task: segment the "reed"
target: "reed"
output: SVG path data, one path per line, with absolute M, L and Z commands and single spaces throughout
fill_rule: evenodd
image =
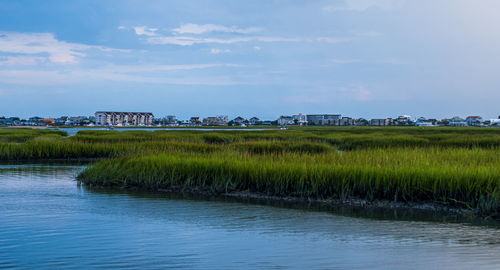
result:
M 334 128 L 317 127 L 287 130 L 241 131 L 122 131 L 82 131 L 68 138 L 64 132 L 45 130 L 15 129 L 0 129 L 0 160 L 87 159 L 100 159 L 82 172 L 78 178 L 86 184 L 123 187 L 135 187 L 154 190 L 158 188 L 203 188 L 213 192 L 247 191 L 279 196 L 346 199 L 359 198 L 369 200 L 383 199 L 410 202 L 428 201 L 473 209 L 477 214 L 498 216 L 500 209 L 500 129 L 460 128 Z
M 381 149 L 372 149 L 339 153 L 333 152 L 318 154 L 288 153 L 284 154 L 258 155 L 228 151 L 213 152 L 205 155 L 189 153 L 156 154 L 104 160 L 86 169 L 78 176 L 85 184 L 125 187 L 138 187 L 153 190 L 160 188 L 204 188 L 213 192 L 247 191 L 279 196 L 286 196 L 347 199 L 356 198 L 371 200 L 378 199 L 417 202 L 429 201 L 474 209 L 480 215 L 497 215 L 500 209 L 500 159 L 497 149 L 486 149 L 399 148 L 388 151 Z

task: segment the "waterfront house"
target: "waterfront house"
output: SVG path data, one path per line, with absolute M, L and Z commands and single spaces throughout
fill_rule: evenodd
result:
M 36 116 L 34 117 L 30 117 L 27 122 L 27 125 L 32 126 L 41 126 L 45 124 L 43 122 L 44 118 Z
M 239 116 L 232 120 L 234 122 L 234 124 L 238 125 L 242 125 L 245 123 L 243 122 L 247 120 L 242 117 Z
M 251 119 L 250 117 L 249 123 L 252 125 L 259 125 L 261 123 L 260 119 L 256 117 L 252 117 Z
M 280 118 L 278 118 L 277 123 L 278 121 L 278 125 L 284 126 L 288 125 L 292 125 L 294 124 L 294 120 L 292 116 L 280 116 Z
M 468 116 L 465 120 L 468 126 L 480 126 L 482 123 L 482 117 L 478 116 Z
M 415 126 L 423 126 L 421 127 L 428 126 L 435 126 L 436 119 L 427 119 L 423 117 L 420 117 L 420 119 L 419 117 L 415 123 Z
M 303 125 L 307 124 L 306 115 L 304 115 L 301 113 L 300 113 L 296 115 L 292 115 L 292 118 L 294 122 L 294 124 Z
M 202 125 L 207 126 L 224 126 L 228 124 L 228 116 L 224 115 L 218 115 L 220 116 L 212 117 L 207 117 L 202 120 Z
M 407 115 L 401 115 L 403 116 L 399 116 L 395 119 L 395 123 L 398 125 L 410 125 L 411 121 L 411 116 Z
M 467 126 L 467 122 L 463 119 L 457 116 L 453 117 L 454 118 L 449 119 L 449 126 L 458 127 L 462 127 Z
M 200 117 L 196 116 L 195 117 L 191 117 L 189 121 L 189 125 L 194 125 L 192 126 L 200 125 L 201 123 L 201 121 Z

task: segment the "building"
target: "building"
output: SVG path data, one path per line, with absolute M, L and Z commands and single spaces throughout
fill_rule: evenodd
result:
M 149 126 L 153 124 L 154 117 L 152 113 L 148 112 L 111 112 L 99 111 L 95 113 L 96 125 L 101 126 Z
M 166 118 L 166 124 L 171 125 L 176 125 L 177 123 L 177 119 L 175 115 L 168 115 Z
M 467 126 L 467 122 L 463 119 L 457 116 L 455 116 L 449 120 L 449 126 L 460 127 L 462 127 Z
M 365 126 L 369 125 L 369 121 L 363 118 L 359 118 L 355 120 L 355 125 L 358 126 Z
M 280 118 L 278 118 L 277 123 L 278 121 L 278 125 L 284 126 L 289 125 L 293 125 L 295 123 L 293 117 L 291 116 L 280 116 Z
M 55 125 L 59 126 L 63 126 L 66 125 L 66 124 L 69 119 L 69 117 L 67 116 L 62 116 L 60 117 L 55 119 Z
M 491 119 L 489 120 L 490 124 L 490 126 L 496 127 L 500 127 L 500 118 L 498 119 Z
M 191 117 L 189 121 L 189 125 L 199 125 L 201 124 L 201 120 L 200 117 L 196 116 L 195 117 Z
M 163 118 L 154 119 L 154 123 L 155 125 L 164 126 L 173 126 L 177 125 L 177 121 L 176 116 L 172 115 L 169 115 Z
M 32 126 L 41 126 L 45 124 L 43 122 L 44 118 L 36 116 L 34 117 L 30 117 L 27 122 L 27 125 Z
M 292 115 L 292 118 L 294 122 L 294 124 L 303 125 L 307 124 L 306 115 L 304 115 L 301 113 L 297 114 L 299 115 Z
M 44 118 L 42 121 L 43 125 L 47 125 L 46 126 L 50 125 L 54 125 L 55 123 L 55 122 L 54 118 Z
M 411 123 L 411 116 L 407 115 L 401 115 L 403 116 L 398 116 L 395 121 L 397 125 L 410 125 Z
M 22 120 L 18 117 L 8 117 L 10 118 L 6 118 L 6 125 L 9 126 L 17 126 L 25 124 L 27 124 L 26 121 L 27 120 Z
M 340 125 L 341 115 L 339 114 L 309 114 L 311 115 L 306 115 L 306 120 L 309 125 L 331 125 L 336 126 Z
M 354 119 L 353 119 L 349 117 L 342 117 L 340 120 L 340 121 L 339 125 L 342 126 L 351 126 L 355 124 L 355 123 Z
M 234 124 L 239 125 L 243 125 L 246 120 L 247 119 L 245 119 L 242 117 L 239 116 L 232 120 L 234 122 Z
M 386 126 L 386 119 L 371 119 L 370 122 L 370 126 Z
M 256 117 L 253 117 L 249 119 L 249 123 L 252 125 L 257 125 L 261 124 L 261 123 L 260 119 Z
M 228 124 L 228 116 L 224 115 L 218 115 L 220 116 L 212 117 L 207 117 L 203 119 L 202 124 L 205 126 L 224 126 Z
M 386 126 L 390 126 L 394 125 L 394 119 L 392 118 L 386 118 L 385 120 L 385 124 Z
M 478 116 L 468 116 L 465 120 L 468 126 L 480 126 L 483 120 L 482 121 L 482 117 Z
M 423 127 L 428 126 L 435 126 L 437 122 L 437 120 L 435 119 L 427 119 L 423 117 L 419 117 L 415 123 L 415 126 L 419 126 Z

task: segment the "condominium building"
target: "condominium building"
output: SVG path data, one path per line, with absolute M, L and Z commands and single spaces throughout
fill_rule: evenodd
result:
M 309 114 L 305 117 L 307 118 L 307 123 L 310 125 L 333 125 L 337 126 L 340 125 L 341 115 L 337 114 Z
M 111 112 L 99 111 L 95 113 L 96 125 L 103 126 L 133 126 L 152 125 L 154 117 L 152 113 L 148 112 Z

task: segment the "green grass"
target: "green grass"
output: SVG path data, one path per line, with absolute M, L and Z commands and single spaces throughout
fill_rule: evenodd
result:
M 141 130 L 125 131 L 82 131 L 68 138 L 64 132 L 44 130 L 0 129 L 0 160 L 27 160 L 96 158 L 101 160 L 92 164 L 77 177 L 86 184 L 118 187 L 135 187 L 152 190 L 160 188 L 201 188 L 214 192 L 248 191 L 278 196 L 348 199 L 357 198 L 369 200 L 394 200 L 406 202 L 431 202 L 473 209 L 478 215 L 499 217 L 500 208 L 500 129 L 462 128 L 424 128 L 406 127 L 374 128 L 358 127 L 334 128 L 317 127 L 282 130 L 242 131 L 145 131 Z
M 151 154 L 143 156 L 134 156 L 101 161 L 88 168 L 78 178 L 87 184 L 126 187 L 138 187 L 147 189 L 201 187 L 217 192 L 244 191 L 264 193 L 268 195 L 344 199 L 352 198 L 397 200 L 406 202 L 429 201 L 474 209 L 479 213 L 485 215 L 497 214 L 500 206 L 500 155 L 497 149 L 487 149 L 398 148 L 394 149 L 371 149 L 339 153 L 333 152 L 317 154 L 289 153 L 285 154 L 255 155 L 248 153 L 238 153 L 228 150 L 201 155 L 194 153 Z

